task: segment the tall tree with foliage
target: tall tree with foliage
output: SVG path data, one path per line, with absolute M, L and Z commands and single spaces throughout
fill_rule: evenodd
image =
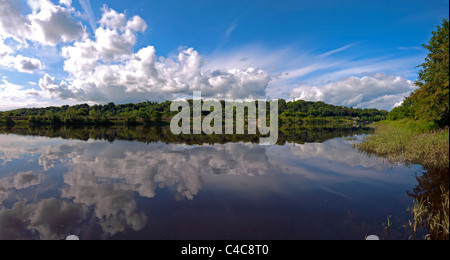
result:
M 449 114 L 449 23 L 447 19 L 444 19 L 442 25 L 437 27 L 437 30 L 433 32 L 433 35 L 427 46 L 424 43 L 423 47 L 429 51 L 424 63 L 418 67 L 421 67 L 416 84 L 419 88 L 414 92 L 409 97 L 405 99 L 404 106 L 410 109 L 410 116 L 416 119 L 422 119 L 436 122 L 441 126 L 448 126 Z

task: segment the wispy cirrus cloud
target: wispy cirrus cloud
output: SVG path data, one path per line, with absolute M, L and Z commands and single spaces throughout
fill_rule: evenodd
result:
M 237 27 L 237 24 L 234 22 L 233 21 L 227 29 L 225 33 L 225 39 L 229 39 L 229 38 L 233 32 L 234 32 Z
M 351 43 L 353 44 L 349 44 L 339 48 L 329 51 L 319 55 L 321 57 L 327 57 L 332 55 L 335 54 L 339 53 L 354 46 L 355 45 L 357 44 L 355 43 Z
M 117 11 L 104 5 L 101 9 L 101 17 L 95 17 L 90 0 L 78 0 L 83 10 L 77 11 L 70 0 L 51 1 L 47 0 L 27 0 L 31 14 L 22 14 L 19 2 L 11 0 L 0 0 L 0 65 L 8 71 L 15 71 L 37 76 L 33 84 L 22 86 L 28 79 L 21 84 L 5 83 L 1 86 L 13 86 L 15 100 L 28 100 L 23 102 L 9 103 L 11 108 L 21 104 L 28 106 L 32 104 L 90 103 L 114 102 L 119 103 L 139 102 L 147 100 L 162 101 L 192 94 L 193 90 L 202 90 L 202 96 L 220 98 L 259 98 L 264 97 L 294 99 L 302 98 L 317 101 L 323 101 L 338 105 L 361 107 L 391 108 L 400 102 L 402 95 L 408 94 L 416 73 L 416 66 L 423 61 L 424 52 L 409 52 L 415 48 L 399 47 L 395 53 L 382 56 L 373 53 L 367 42 L 357 40 L 340 45 L 328 44 L 329 48 L 323 48 L 324 44 L 291 42 L 290 44 L 273 46 L 264 42 L 245 43 L 231 50 L 227 44 L 238 29 L 243 31 L 245 26 L 234 21 L 222 23 L 222 35 L 219 39 L 219 46 L 211 53 L 201 53 L 193 47 L 182 47 L 177 53 L 166 57 L 158 55 L 157 47 L 145 44 L 140 37 L 144 37 L 148 24 L 141 16 L 130 14 L 126 11 Z M 391 93 L 381 82 L 390 82 L 395 86 L 398 77 L 402 79 L 402 92 Z M 0 99 L 11 100 L 12 92 L 2 91 Z M 42 54 L 43 47 L 52 52 L 52 57 Z M 373 89 L 365 87 L 367 82 L 372 82 Z M 83 24 L 83 20 L 88 22 L 92 32 Z
M 92 8 L 90 0 L 79 0 L 80 4 L 82 7 L 83 8 L 85 17 L 89 23 L 90 26 L 93 32 L 97 31 L 95 30 L 97 29 L 95 16 Z
M 253 66 L 260 68 L 270 73 L 271 81 L 267 89 L 267 96 L 280 98 L 295 99 L 302 99 L 310 101 L 322 101 L 337 105 L 367 108 L 377 108 L 389 110 L 401 103 L 405 97 L 416 88 L 412 80 L 416 74 L 415 67 L 424 59 L 422 54 L 405 57 L 401 56 L 367 57 L 358 53 L 365 49 L 358 43 L 352 43 L 329 51 L 319 52 L 293 46 L 271 50 L 258 45 L 250 45 L 227 53 L 215 54 L 208 59 L 206 67 L 214 67 L 221 66 L 225 68 Z
M 270 49 L 261 44 L 251 44 L 229 51 L 225 51 L 214 53 L 207 58 L 206 68 L 220 67 L 225 69 L 234 68 L 254 67 L 263 69 L 273 75 L 276 75 L 275 80 L 281 83 L 290 85 L 306 81 L 313 83 L 327 82 L 341 79 L 348 76 L 359 75 L 366 73 L 377 73 L 382 72 L 390 74 L 401 74 L 405 77 L 415 76 L 409 71 L 416 67 L 424 58 L 423 54 L 418 54 L 414 56 L 400 56 L 368 57 L 360 53 L 366 51 L 363 47 L 359 47 L 357 43 L 351 43 L 339 48 L 328 51 L 321 52 L 302 46 L 296 46 L 294 45 Z

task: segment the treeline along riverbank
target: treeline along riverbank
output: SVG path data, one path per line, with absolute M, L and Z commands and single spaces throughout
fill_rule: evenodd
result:
M 0 112 L 0 125 L 6 126 L 23 125 L 37 126 L 52 125 L 56 126 L 97 125 L 147 125 L 151 126 L 167 124 L 170 120 L 177 112 L 170 111 L 170 101 L 160 103 L 147 101 L 135 104 L 122 104 L 118 105 L 111 103 L 104 105 L 96 105 L 90 106 L 86 104 L 71 106 L 52 107 L 42 108 L 26 108 L 3 112 Z M 290 124 L 296 124 L 309 123 L 313 121 L 336 121 L 375 122 L 386 119 L 388 112 L 383 110 L 371 109 L 350 108 L 332 105 L 321 102 L 309 102 L 300 100 L 293 102 L 287 102 L 284 100 L 279 100 L 279 118 L 280 122 Z M 226 113 L 225 101 L 221 101 L 224 118 Z M 269 116 L 270 105 L 268 103 L 266 107 Z M 211 112 L 203 112 L 203 116 L 207 115 Z M 192 100 L 189 101 L 192 109 Z

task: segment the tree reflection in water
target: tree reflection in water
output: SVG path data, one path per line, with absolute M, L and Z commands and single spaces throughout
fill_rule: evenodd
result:
M 416 177 L 417 181 L 417 184 L 412 192 L 408 192 L 408 195 L 415 199 L 416 203 L 416 209 L 420 207 L 423 212 L 423 216 L 414 215 L 414 209 L 413 211 L 414 222 L 420 222 L 415 224 L 425 227 L 429 232 L 429 239 L 436 240 L 449 240 L 448 227 L 448 213 L 449 175 L 449 168 L 447 164 L 447 167 L 440 167 L 426 166 L 423 173 Z M 447 216 L 446 221 L 444 218 L 445 214 Z
M 223 144 L 231 142 L 243 142 L 258 143 L 261 135 L 247 135 L 249 134 L 239 135 L 235 134 L 231 135 L 221 134 L 223 135 L 192 135 L 176 135 L 172 134 L 169 127 L 144 127 L 146 126 L 130 127 L 123 126 L 115 127 L 92 127 L 21 127 L 0 128 L 0 134 L 11 134 L 31 136 L 43 136 L 53 138 L 73 139 L 86 141 L 90 139 L 97 140 L 107 140 L 111 142 L 118 140 L 136 141 L 146 143 L 158 142 L 169 143 L 181 143 L 190 145 L 197 144 Z M 283 145 L 287 142 L 300 144 L 314 142 L 322 142 L 336 137 L 351 136 L 359 134 L 369 134 L 373 133 L 373 129 L 363 126 L 340 124 L 325 124 L 298 126 L 280 126 L 279 133 L 278 145 Z
M 377 158 L 369 157 L 354 150 L 351 145 L 353 138 L 337 138 L 371 133 L 371 129 L 349 126 L 340 127 L 324 125 L 307 128 L 281 128 L 278 146 L 257 146 L 259 138 L 244 135 L 222 136 L 174 136 L 165 128 L 34 128 L 2 130 L 0 153 L 0 239 L 63 239 L 69 234 L 77 234 L 81 239 L 124 238 L 187 238 L 304 239 L 363 238 L 367 234 L 379 234 L 386 211 L 397 210 L 406 216 L 404 200 L 398 200 L 387 208 L 383 203 L 389 194 L 395 194 L 393 198 L 407 197 L 404 191 L 413 187 L 415 180 L 411 169 L 380 164 Z M 53 138 L 35 138 L 29 136 L 45 136 Z M 373 220 L 373 214 L 383 217 Z M 243 227 L 247 232 L 239 232 Z

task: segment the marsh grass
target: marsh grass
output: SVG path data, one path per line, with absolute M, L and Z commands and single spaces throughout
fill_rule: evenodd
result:
M 425 228 L 430 231 L 425 237 L 426 240 L 449 240 L 449 191 L 444 189 L 444 187 L 441 187 L 441 201 L 438 203 L 434 203 L 428 198 L 423 197 L 419 200 L 414 200 L 414 207 L 410 210 L 413 216 L 413 221 L 409 221 L 409 226 L 413 232 L 413 236 L 410 238 L 415 238 L 417 233 L 420 228 Z
M 444 166 L 449 164 L 449 128 L 436 130 L 436 126 L 428 122 L 418 122 L 410 120 L 403 120 L 399 121 L 384 121 L 370 125 L 375 129 L 375 135 L 367 136 L 363 142 L 355 145 L 361 151 L 370 155 L 374 154 L 383 158 L 393 163 L 399 162 L 403 162 L 407 164 L 419 164 L 425 167 L 430 166 L 437 167 Z
M 384 159 L 393 164 L 401 163 L 410 164 L 420 164 L 426 169 L 448 169 L 449 163 L 449 128 L 439 129 L 435 124 L 425 121 L 415 121 L 408 119 L 396 121 L 383 121 L 371 125 L 375 130 L 375 134 L 367 137 L 363 142 L 354 145 L 359 151 L 372 155 L 376 155 Z M 424 228 L 429 232 L 424 238 L 426 239 L 449 240 L 449 197 L 448 184 L 446 187 L 438 185 L 432 189 L 440 190 L 440 198 L 436 200 L 425 196 L 414 199 L 414 207 L 410 210 L 414 219 L 409 222 L 409 226 L 412 230 L 413 234 L 412 238 L 416 238 L 419 228 Z

